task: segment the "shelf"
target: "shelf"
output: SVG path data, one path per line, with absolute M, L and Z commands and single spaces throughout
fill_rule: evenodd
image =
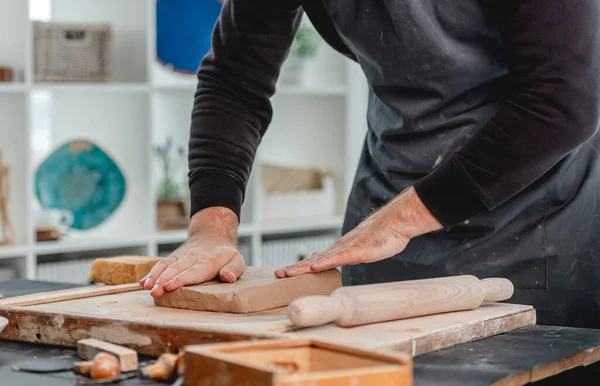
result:
M 8 259 L 18 257 L 22 257 L 28 254 L 28 250 L 27 246 L 21 245 L 8 245 L 4 246 L 0 246 L 0 259 Z
M 277 87 L 277 92 L 276 90 L 275 96 L 280 95 L 303 95 L 326 96 L 346 96 L 346 88 L 343 86 L 331 85 L 333 86 L 322 86 L 318 87 L 306 86 L 294 86 L 282 85 Z
M 182 91 L 192 95 L 196 89 L 196 84 L 179 84 L 159 85 L 151 86 L 146 83 L 136 83 L 114 82 L 105 83 L 71 82 L 54 82 L 48 83 L 42 82 L 38 82 L 31 85 L 27 85 L 23 83 L 10 83 L 4 84 L 0 83 L 0 93 L 14 93 L 25 92 L 29 90 L 36 91 L 61 91 L 84 92 L 114 92 L 137 93 L 149 92 L 150 90 L 154 90 L 166 92 L 178 92 Z M 297 86 L 280 86 L 277 90 L 275 96 L 299 95 L 302 96 L 346 96 L 346 88 L 342 86 L 309 87 Z
M 262 235 L 272 235 L 292 233 L 333 230 L 341 229 L 344 220 L 343 216 L 333 216 L 335 217 L 311 218 L 299 218 L 286 220 L 263 222 L 259 228 Z
M 160 244 L 183 243 L 187 238 L 187 230 L 160 231 L 157 232 L 155 238 L 156 242 Z
M 152 88 L 159 91 L 179 91 L 194 92 L 196 88 L 196 83 L 190 83 L 184 82 L 186 83 L 181 83 L 161 84 L 153 85 Z
M 331 85 L 333 86 L 307 87 L 305 86 L 279 85 L 276 90 L 275 97 L 280 96 L 294 95 L 309 96 L 346 96 L 346 88 L 343 86 Z M 152 88 L 159 91 L 183 91 L 187 93 L 193 93 L 196 89 L 196 82 L 183 83 L 162 84 L 154 85 Z
M 22 93 L 27 91 L 27 89 L 26 85 L 22 83 L 10 82 L 0 82 L 0 94 Z
M 38 91 L 59 91 L 88 92 L 112 92 L 135 93 L 141 93 L 149 91 L 149 86 L 145 83 L 121 83 L 117 82 L 103 83 L 88 83 L 64 82 L 60 83 L 56 82 L 50 83 L 45 83 L 41 82 L 39 83 L 34 83 L 31 90 Z
M 186 241 L 188 235 L 186 230 L 175 230 L 173 231 L 158 231 L 155 237 L 155 241 L 159 244 L 181 243 Z M 241 224 L 238 229 L 238 237 L 249 237 L 254 233 L 255 229 L 251 224 Z
M 93 237 L 77 236 L 67 237 L 60 240 L 54 241 L 38 242 L 34 247 L 34 251 L 39 255 L 74 252 L 78 252 L 133 247 L 146 247 L 149 241 L 147 237 L 128 238 L 124 239 L 118 239 L 111 237 Z
M 112 82 L 108 83 L 64 82 L 53 82 L 49 83 L 39 82 L 32 85 L 23 83 L 4 83 L 0 82 L 0 94 L 24 93 L 30 91 L 72 92 L 104 92 L 127 93 L 144 93 L 150 90 L 149 84 L 144 83 L 124 83 Z

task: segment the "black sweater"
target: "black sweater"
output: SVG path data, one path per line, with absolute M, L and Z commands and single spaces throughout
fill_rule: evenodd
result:
M 503 78 L 507 91 L 499 109 L 471 138 L 446 161 L 422 177 L 415 185 L 418 194 L 435 216 L 448 228 L 481 212 L 491 210 L 513 197 L 546 173 L 570 152 L 594 135 L 600 123 L 600 0 L 479 0 L 501 37 L 502 49 L 498 53 L 506 67 L 505 73 L 496 75 Z M 257 148 L 271 120 L 272 112 L 270 98 L 274 93 L 280 66 L 287 55 L 304 9 L 325 40 L 339 51 L 356 61 L 373 59 L 357 57 L 344 43 L 319 0 L 308 0 L 298 4 L 293 0 L 226 0 L 214 31 L 211 50 L 199 67 L 189 146 L 189 179 L 193 213 L 210 206 L 226 206 L 239 214 L 249 174 Z M 338 7 L 335 17 L 352 23 L 357 14 Z M 454 41 L 456 55 L 468 52 L 470 41 Z M 403 26 L 391 26 L 401 34 Z M 373 39 L 371 44 L 378 45 L 379 39 Z M 369 34 L 368 26 L 360 33 Z

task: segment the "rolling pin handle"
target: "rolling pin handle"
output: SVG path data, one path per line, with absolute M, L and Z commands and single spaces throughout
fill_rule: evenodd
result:
M 296 326 L 305 327 L 323 325 L 335 321 L 343 316 L 345 311 L 343 302 L 339 298 L 327 296 L 308 296 L 295 300 L 289 304 L 287 312 L 289 318 Z
M 485 279 L 482 279 L 481 282 L 484 286 L 485 290 L 485 296 L 483 302 L 497 302 L 506 300 L 510 299 L 513 295 L 514 291 L 514 287 L 511 281 L 507 279 L 501 278 L 489 278 Z

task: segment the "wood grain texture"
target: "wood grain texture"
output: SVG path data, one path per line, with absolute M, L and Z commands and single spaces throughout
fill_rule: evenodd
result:
M 493 300 L 500 301 L 509 299 L 515 290 L 508 279 L 493 278 L 482 281 L 471 275 L 458 276 L 354 286 L 338 288 L 329 296 L 309 296 L 292 302 L 288 309 L 288 316 L 295 325 L 303 327 L 323 325 L 332 322 L 343 327 L 348 327 L 442 313 L 475 309 L 485 301 Z
M 291 302 L 302 297 L 314 295 L 329 295 L 336 289 L 342 287 L 340 271 L 334 269 L 323 272 L 280 279 L 276 277 L 272 268 L 262 268 L 248 267 L 245 273 L 235 283 L 225 283 L 218 281 L 214 281 L 192 286 L 183 287 L 154 299 L 156 305 L 162 307 L 221 312 L 238 313 L 252 313 L 286 306 Z
M 257 339 L 310 339 L 373 351 L 390 353 L 405 352 L 414 355 L 418 355 L 512 330 L 527 325 L 535 324 L 535 311 L 529 306 L 495 303 L 485 304 L 475 310 L 449 313 L 342 329 L 334 324 L 323 326 L 300 329 L 289 321 L 285 308 L 249 314 L 218 313 L 156 307 L 147 291 L 140 290 L 27 306 L 0 306 L 0 315 L 9 319 L 9 325 L 0 335 L 2 339 L 44 343 L 75 347 L 79 339 L 94 338 L 132 348 L 142 354 L 156 355 L 191 344 L 223 342 Z

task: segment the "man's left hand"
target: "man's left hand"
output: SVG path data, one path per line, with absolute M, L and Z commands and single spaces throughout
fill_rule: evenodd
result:
M 389 203 L 367 218 L 353 230 L 345 235 L 329 248 L 323 252 L 317 253 L 310 258 L 293 265 L 275 271 L 276 276 L 280 278 L 300 275 L 306 273 L 323 271 L 342 266 L 379 261 L 393 256 L 403 251 L 411 239 L 419 235 L 442 229 L 443 227 L 422 202 L 413 188 L 409 188 Z

